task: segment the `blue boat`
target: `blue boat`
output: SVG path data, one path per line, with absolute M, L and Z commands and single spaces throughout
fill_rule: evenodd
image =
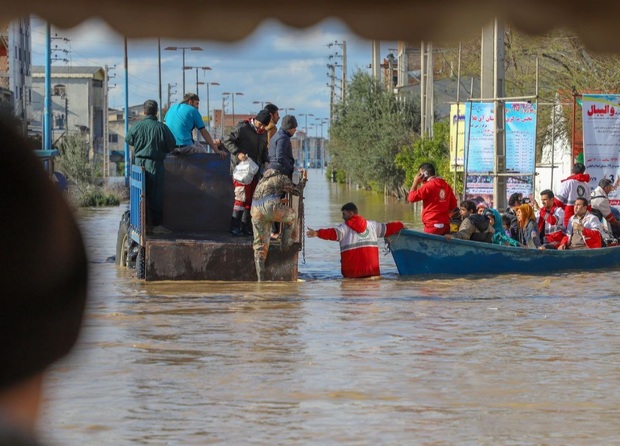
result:
M 433 275 L 440 274 L 449 275 L 494 274 L 515 273 L 538 274 L 575 270 L 609 270 L 620 266 L 620 246 L 607 247 L 596 249 L 564 250 L 542 250 L 504 246 L 467 240 L 453 239 L 447 241 L 444 237 L 404 228 L 398 233 L 387 238 L 392 254 L 400 275 L 406 276 L 415 275 Z

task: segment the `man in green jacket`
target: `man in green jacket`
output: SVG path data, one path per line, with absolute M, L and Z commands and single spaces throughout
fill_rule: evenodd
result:
M 155 100 L 147 100 L 144 104 L 144 111 L 145 117 L 139 122 L 133 125 L 129 130 L 125 141 L 134 147 L 135 164 L 145 168 L 146 182 L 147 233 L 160 234 L 166 234 L 172 232 L 161 225 L 163 220 L 164 161 L 166 154 L 174 149 L 176 143 L 173 134 L 167 126 L 157 120 L 158 105 Z

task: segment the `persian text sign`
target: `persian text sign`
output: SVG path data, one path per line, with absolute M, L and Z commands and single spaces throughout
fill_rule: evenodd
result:
M 602 94 L 583 94 L 582 101 L 583 139 L 584 147 L 584 163 L 586 167 L 586 171 L 590 176 L 590 185 L 593 191 L 601 179 L 606 178 L 612 180 L 616 186 L 620 169 L 620 95 Z M 620 206 L 620 200 L 618 196 L 618 191 L 614 190 L 609 195 L 610 203 L 615 206 Z
M 530 174 L 535 172 L 535 154 L 536 132 L 536 105 L 525 102 L 508 102 L 505 107 L 506 149 L 506 170 L 526 174 Z
M 525 102 L 508 102 L 505 106 L 506 152 L 506 170 L 523 174 L 532 174 L 535 170 L 536 113 L 536 105 Z M 495 120 L 493 103 L 468 103 L 466 110 L 466 120 L 470 126 L 466 128 L 467 166 L 467 171 L 474 173 L 484 173 L 493 172 L 495 168 Z

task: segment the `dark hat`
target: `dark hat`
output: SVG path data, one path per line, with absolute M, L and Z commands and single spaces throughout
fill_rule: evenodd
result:
M 266 126 L 271 122 L 271 117 L 270 113 L 266 110 L 261 110 L 255 117 L 256 120 Z
M 281 127 L 284 130 L 296 129 L 298 126 L 297 120 L 296 120 L 295 116 L 291 115 L 287 115 L 283 118 L 282 122 Z

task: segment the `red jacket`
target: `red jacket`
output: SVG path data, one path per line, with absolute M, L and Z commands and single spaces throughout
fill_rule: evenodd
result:
M 381 223 L 366 220 L 359 215 L 355 215 L 335 228 L 317 230 L 317 236 L 322 239 L 327 240 L 339 241 L 341 253 L 341 271 L 343 276 L 347 278 L 359 278 L 380 275 L 378 241 L 379 237 L 386 237 L 396 233 L 404 227 L 401 222 Z
M 407 198 L 408 202 L 416 202 L 421 200 L 423 202 L 422 219 L 424 226 L 424 232 L 442 235 L 446 234 L 450 232 L 450 212 L 458 206 L 457 201 L 452 189 L 444 179 L 435 176 L 427 180 L 422 186 L 415 190 L 410 191 Z
M 554 205 L 561 207 L 564 211 L 564 226 L 567 228 L 569 219 L 574 213 L 574 203 L 577 198 L 585 198 L 590 203 L 591 196 L 591 192 L 589 184 L 590 178 L 589 174 L 574 174 L 561 181 L 560 190 L 555 196 L 554 201 Z M 588 210 L 592 210 L 589 203 L 588 205 Z

